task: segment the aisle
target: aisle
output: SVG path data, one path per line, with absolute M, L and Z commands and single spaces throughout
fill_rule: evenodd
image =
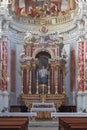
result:
M 29 128 L 29 130 L 58 130 L 58 121 L 30 121 Z
M 58 127 L 29 127 L 29 130 L 58 130 Z

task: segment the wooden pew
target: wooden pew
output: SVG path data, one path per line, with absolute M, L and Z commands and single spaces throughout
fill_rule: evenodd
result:
M 87 117 L 59 117 L 59 130 L 87 130 Z
M 28 130 L 28 128 L 29 118 L 27 117 L 18 117 L 20 116 L 16 117 L 18 116 L 14 117 L 7 117 L 3 116 L 5 117 L 0 117 L 0 130 Z

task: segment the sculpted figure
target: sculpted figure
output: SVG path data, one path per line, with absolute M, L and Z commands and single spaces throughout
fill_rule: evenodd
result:
M 31 42 L 32 36 L 31 32 L 27 32 L 25 38 L 24 36 L 24 41 L 25 43 L 29 43 L 30 40 Z
M 47 84 L 48 82 L 48 73 L 47 69 L 43 66 L 42 65 L 42 69 L 39 70 L 38 73 L 39 84 Z

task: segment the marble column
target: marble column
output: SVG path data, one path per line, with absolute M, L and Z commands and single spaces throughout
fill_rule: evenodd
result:
M 78 44 L 78 87 L 77 100 L 77 111 L 83 111 L 83 104 L 84 106 L 83 102 L 85 101 L 84 94 L 84 41 L 79 41 Z
M 56 85 L 55 88 L 55 94 L 58 94 L 58 66 L 56 66 L 56 70 L 55 71 L 56 75 L 55 80 L 56 78 L 55 82 L 56 80 L 55 85 Z
M 48 94 L 50 94 L 50 71 L 49 69 L 48 80 Z
M 27 68 L 27 93 L 29 93 L 29 65 Z
M 60 78 L 61 90 L 61 94 L 63 91 L 63 70 L 61 68 Z
M 29 69 L 29 94 L 31 94 L 31 69 Z
M 36 92 L 36 87 L 37 83 L 36 79 L 37 81 L 36 76 L 37 78 L 36 74 L 37 76 L 36 71 L 36 64 L 34 60 L 32 63 L 32 72 L 31 76 L 32 74 L 32 79 L 31 80 L 33 81 L 31 87 L 32 85 L 32 94 L 35 94 Z
M 83 109 L 86 113 L 87 111 L 87 35 L 86 37 L 84 47 L 85 49 L 84 54 L 85 52 L 85 56 L 84 69 L 84 90 L 83 103 Z
M 36 77 L 37 81 L 35 82 L 37 82 L 36 87 L 36 94 L 38 94 L 38 70 L 37 72 L 37 79 Z
M 23 71 L 23 92 L 26 94 L 28 94 L 29 89 L 28 82 L 28 71 L 27 66 L 26 66 Z
M 51 78 L 50 82 L 51 86 L 51 94 L 55 93 L 54 92 L 54 67 L 55 66 L 51 65 Z
M 78 85 L 78 90 L 80 91 L 84 91 L 84 42 L 79 42 L 78 45 L 78 78 L 79 76 Z

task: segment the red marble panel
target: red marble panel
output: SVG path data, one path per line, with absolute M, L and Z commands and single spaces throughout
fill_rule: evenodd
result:
M 71 90 L 72 92 L 75 88 L 76 82 L 76 76 L 75 71 L 76 73 L 76 69 L 75 64 L 76 66 L 75 59 L 75 50 L 71 50 L 70 55 L 70 82 Z
M 11 91 L 14 92 L 15 92 L 15 80 L 16 80 L 15 78 L 16 74 L 15 76 L 16 66 L 15 67 L 16 59 L 16 55 L 15 50 L 11 50 Z

